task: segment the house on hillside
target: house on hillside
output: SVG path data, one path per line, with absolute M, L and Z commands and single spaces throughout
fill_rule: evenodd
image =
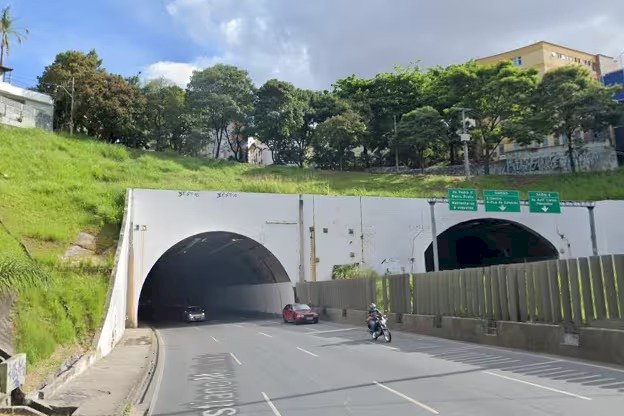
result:
M 4 81 L 0 81 L 0 123 L 17 127 L 30 128 L 39 128 L 52 132 L 53 126 L 54 103 L 52 98 L 48 95 L 18 87 Z M 0 67 L 0 76 L 3 80 L 5 74 L 10 72 L 11 68 Z
M 274 164 L 272 154 L 268 146 L 257 139 L 253 137 L 249 137 L 247 145 L 248 159 L 248 164 L 270 165 Z

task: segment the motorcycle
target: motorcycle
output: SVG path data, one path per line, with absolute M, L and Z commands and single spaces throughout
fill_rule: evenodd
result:
M 387 315 L 381 315 L 376 321 L 375 329 L 371 334 L 374 341 L 383 334 L 384 339 L 387 343 L 391 342 L 391 333 L 387 325 Z

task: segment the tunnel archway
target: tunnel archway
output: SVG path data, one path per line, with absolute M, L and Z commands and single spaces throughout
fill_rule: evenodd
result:
M 284 284 L 291 285 L 291 281 L 285 269 L 277 258 L 262 244 L 246 236 L 229 232 L 206 232 L 189 237 L 179 242 L 167 250 L 158 260 L 147 275 L 140 294 L 138 309 L 139 320 L 168 320 L 175 319 L 180 309 L 189 306 L 199 306 L 205 309 L 207 314 L 217 314 L 227 310 L 237 310 L 236 304 L 228 305 L 225 295 L 233 289 L 241 287 L 255 287 L 271 284 Z M 248 304 L 253 300 L 241 298 L 245 296 L 250 297 L 250 291 L 241 291 L 240 304 Z
M 534 231 L 521 224 L 507 220 L 487 218 L 489 219 L 476 219 L 460 223 L 446 230 L 438 236 L 438 250 L 440 270 L 449 270 L 474 267 L 557 259 L 559 254 L 555 246 L 548 240 Z M 433 246 L 431 243 L 425 252 L 425 263 L 427 272 L 434 270 L 433 251 Z

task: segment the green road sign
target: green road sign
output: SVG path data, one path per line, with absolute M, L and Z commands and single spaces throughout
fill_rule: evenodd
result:
M 555 214 L 561 213 L 560 200 L 559 193 L 555 192 L 529 192 L 528 195 L 530 211 L 532 213 L 557 213 Z
M 521 212 L 520 203 L 520 195 L 518 191 L 508 190 L 485 190 L 483 193 L 486 212 L 510 212 L 514 213 Z
M 477 203 L 477 191 L 473 189 L 448 189 L 448 205 L 450 211 L 477 211 L 478 208 Z

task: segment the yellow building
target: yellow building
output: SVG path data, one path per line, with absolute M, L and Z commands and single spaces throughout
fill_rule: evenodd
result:
M 602 75 L 621 69 L 618 60 L 612 57 L 600 54 L 593 54 L 543 41 L 520 48 L 494 55 L 477 59 L 476 62 L 483 65 L 492 64 L 503 61 L 511 61 L 517 66 L 528 69 L 533 68 L 537 70 L 540 76 L 552 70 L 569 65 L 577 65 L 585 67 L 595 79 L 600 80 Z M 495 158 L 503 158 L 507 152 L 519 150 L 520 146 L 515 143 L 505 140 L 496 150 Z M 550 136 L 545 138 L 541 142 L 531 147 L 545 147 L 561 145 L 564 140 Z

